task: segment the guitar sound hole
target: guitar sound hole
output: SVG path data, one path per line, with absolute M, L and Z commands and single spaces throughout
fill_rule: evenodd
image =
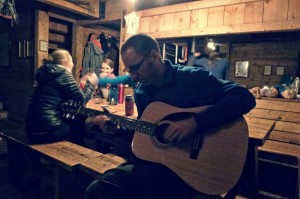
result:
M 163 138 L 163 135 L 166 129 L 167 129 L 169 125 L 168 123 L 164 123 L 160 125 L 159 125 L 157 129 L 156 130 L 156 137 L 157 141 L 159 141 L 161 143 L 165 144 L 169 143 Z

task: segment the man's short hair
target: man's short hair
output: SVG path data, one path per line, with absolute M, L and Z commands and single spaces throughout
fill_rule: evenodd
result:
M 160 51 L 158 43 L 154 38 L 146 34 L 140 33 L 132 36 L 128 39 L 125 42 L 122 46 L 121 49 L 121 54 L 124 54 L 128 49 L 132 48 L 138 53 L 144 56 L 145 56 L 149 55 L 152 50 L 154 49 L 158 51 Z

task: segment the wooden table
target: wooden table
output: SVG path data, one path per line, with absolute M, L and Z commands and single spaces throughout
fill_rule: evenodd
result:
M 133 118 L 137 118 L 137 109 L 135 105 L 134 108 L 134 114 L 130 116 L 126 116 L 125 113 L 125 101 L 121 104 L 113 105 L 109 105 L 109 104 L 106 99 L 98 98 L 93 98 L 87 103 L 86 107 L 91 109 L 100 110 L 98 111 L 103 111 L 103 108 L 101 107 L 104 107 L 110 111 L 112 113 L 116 115 Z
M 265 119 L 253 118 L 245 116 L 248 125 L 249 133 L 249 137 L 248 154 L 246 163 L 245 168 L 242 175 L 240 184 L 242 188 L 241 194 L 253 198 L 257 198 L 258 192 L 258 147 L 263 146 L 267 139 L 275 124 L 275 120 L 269 120 Z M 102 110 L 101 106 L 105 106 L 112 113 L 121 116 L 125 116 L 125 104 L 112 105 L 108 105 L 108 103 L 106 100 L 98 98 L 99 99 L 93 99 L 88 102 L 87 107 L 93 109 L 98 110 Z M 137 111 L 135 106 L 135 114 L 129 117 L 133 118 L 137 118 Z

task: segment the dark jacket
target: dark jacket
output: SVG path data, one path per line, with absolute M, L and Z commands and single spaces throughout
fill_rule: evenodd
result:
M 62 103 L 71 100 L 78 101 L 84 103 L 88 101 L 92 96 L 94 92 L 94 86 L 88 81 L 83 92 L 79 87 L 72 74 L 72 73 L 65 69 L 63 66 L 53 65 L 45 65 L 39 68 L 36 75 L 36 83 L 33 89 L 27 112 L 26 123 L 26 132 L 32 135 L 37 134 L 44 134 L 57 128 L 66 120 L 61 117 L 61 107 Z

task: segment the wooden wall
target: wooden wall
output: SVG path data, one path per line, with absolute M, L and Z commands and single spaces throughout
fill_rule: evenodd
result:
M 289 75 L 294 78 L 296 75 L 298 65 L 297 63 L 299 59 L 298 55 L 300 51 L 300 41 L 295 41 L 291 40 L 289 41 L 282 41 L 278 42 L 274 41 L 270 42 L 240 43 L 236 43 L 231 45 L 230 56 L 230 64 L 229 79 L 246 86 L 250 88 L 258 86 L 262 87 L 267 84 L 271 86 L 279 85 L 283 76 L 284 75 L 277 75 L 276 72 L 277 67 L 284 67 L 284 74 Z M 249 72 L 249 78 L 241 78 L 234 77 L 235 71 L 235 61 L 248 60 L 250 61 Z M 271 65 L 272 67 L 271 75 L 269 76 L 264 75 L 264 65 Z
M 222 34 L 254 32 L 280 31 L 300 29 L 300 11 L 299 13 L 300 4 L 300 0 L 214 0 L 203 0 L 193 2 L 156 8 L 140 11 L 139 16 L 141 17 L 140 28 L 140 32 L 147 33 L 156 38 L 181 37 L 218 34 Z

